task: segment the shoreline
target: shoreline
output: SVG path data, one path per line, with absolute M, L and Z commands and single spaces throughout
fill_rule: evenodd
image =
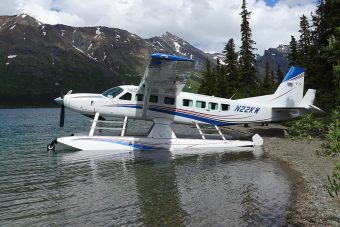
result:
M 336 197 L 332 198 L 328 193 L 325 186 L 328 182 L 327 175 L 331 176 L 336 162 L 340 161 L 339 157 L 320 156 L 317 153 L 323 141 L 319 140 L 314 140 L 310 141 L 306 139 L 300 140 L 294 140 L 282 138 L 274 138 L 264 137 L 264 149 L 266 154 L 272 159 L 277 161 L 286 172 L 291 184 L 292 196 L 291 194 L 290 203 L 287 216 L 287 226 L 340 226 L 340 198 Z
M 248 137 L 257 133 L 263 137 L 264 141 L 263 150 L 264 148 L 264 155 L 276 161 L 279 165 L 286 173 L 290 183 L 291 193 L 287 214 L 286 225 L 289 226 L 340 226 L 340 196 L 331 197 L 324 186 L 328 183 L 327 175 L 332 176 L 336 163 L 340 162 L 340 157 L 321 156 L 317 153 L 321 150 L 321 145 L 324 141 L 316 139 L 310 140 L 306 139 L 298 140 L 294 140 L 284 137 L 284 130 L 287 128 L 279 124 L 271 124 L 268 126 L 262 126 L 252 125 L 248 128 L 237 126 L 230 128 L 231 132 L 236 132 Z

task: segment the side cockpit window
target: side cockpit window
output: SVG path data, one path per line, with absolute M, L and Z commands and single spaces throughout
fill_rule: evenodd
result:
M 144 97 L 144 95 L 142 94 L 136 94 L 136 100 L 139 102 L 143 101 Z
M 119 98 L 121 100 L 126 100 L 131 101 L 132 97 L 132 94 L 128 92 L 126 93 Z
M 113 88 L 112 88 L 102 93 L 102 95 L 108 98 L 112 98 L 111 99 L 115 97 L 124 91 L 123 90 L 121 87 L 115 87 Z
M 165 97 L 164 100 L 164 104 L 173 105 L 174 105 L 175 101 L 175 98 L 169 97 Z
M 156 95 L 150 95 L 149 100 L 149 102 L 153 103 L 157 103 L 158 101 L 158 96 Z M 144 94 L 136 94 L 136 99 L 139 103 L 140 102 L 144 101 Z
M 150 95 L 149 102 L 154 103 L 158 103 L 158 96 L 156 95 Z

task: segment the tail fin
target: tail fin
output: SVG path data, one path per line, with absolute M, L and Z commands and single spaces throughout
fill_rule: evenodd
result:
M 272 105 L 276 106 L 285 107 L 298 107 L 301 102 L 303 97 L 304 81 L 304 69 L 302 68 L 292 66 L 287 73 L 278 88 L 273 95 L 270 101 L 269 101 Z

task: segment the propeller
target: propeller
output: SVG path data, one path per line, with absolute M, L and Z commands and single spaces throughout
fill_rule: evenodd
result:
M 61 105 L 60 118 L 60 122 L 59 123 L 60 127 L 63 127 L 64 126 L 65 112 L 65 108 L 64 104 Z
M 61 96 L 55 99 L 56 102 L 61 105 L 60 118 L 59 124 L 61 128 L 62 127 L 64 126 L 65 114 L 64 96 L 62 93 Z M 72 93 L 72 90 L 71 90 L 65 95 L 67 95 Z

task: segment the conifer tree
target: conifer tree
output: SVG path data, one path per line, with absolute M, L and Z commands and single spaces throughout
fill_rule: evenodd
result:
M 269 94 L 271 92 L 272 88 L 272 79 L 271 79 L 269 63 L 267 60 L 265 63 L 265 74 L 263 79 L 261 93 L 264 94 Z
M 294 66 L 298 65 L 298 55 L 297 46 L 297 42 L 294 36 L 291 36 L 291 40 L 289 44 L 289 52 L 288 56 L 289 64 L 290 66 Z
M 273 70 L 272 69 L 270 76 L 271 86 L 271 90 L 272 92 L 275 85 L 275 75 Z
M 223 51 L 224 56 L 225 60 L 225 74 L 224 74 L 227 86 L 227 90 L 225 94 L 225 97 L 230 98 L 233 94 L 237 93 L 237 89 L 240 85 L 240 80 L 238 64 L 238 56 L 235 50 L 235 46 L 233 38 L 229 39 Z
M 282 72 L 280 64 L 278 64 L 276 72 L 276 78 L 277 78 L 276 82 L 277 80 L 276 87 L 280 85 L 279 84 L 283 81 L 283 72 Z
M 246 2 L 247 1 L 243 0 L 242 5 L 242 10 L 240 14 L 242 19 L 241 28 L 241 38 L 242 44 L 239 51 L 240 59 L 240 66 L 241 80 L 242 78 L 241 85 L 249 95 L 256 95 L 256 88 L 258 85 L 258 80 L 255 66 L 256 60 L 255 54 L 252 52 L 257 49 L 253 47 L 255 43 L 252 39 L 252 33 L 249 25 L 249 21 L 251 12 L 247 10 L 246 6 Z
M 226 95 L 225 93 L 228 88 L 226 82 L 224 72 L 225 71 L 223 65 L 222 67 L 221 62 L 219 58 L 217 58 L 217 65 L 215 69 L 214 68 L 214 72 L 216 79 L 215 77 L 216 83 L 216 89 L 215 87 L 216 93 L 213 95 L 220 97 L 225 97 Z
M 299 61 L 298 63 L 302 66 L 306 67 L 308 65 L 309 61 L 310 54 L 311 38 L 311 32 L 309 23 L 307 17 L 304 15 L 303 14 L 300 18 L 300 28 L 299 32 L 300 34 L 300 38 L 298 44 Z
M 212 69 L 210 60 L 207 57 L 206 64 L 206 69 L 203 73 L 203 79 L 199 88 L 198 93 L 208 95 L 214 95 L 215 91 L 215 85 L 216 79 L 214 73 Z

